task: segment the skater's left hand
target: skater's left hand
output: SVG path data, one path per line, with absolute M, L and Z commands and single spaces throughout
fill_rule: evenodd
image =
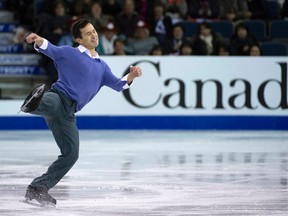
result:
M 130 72 L 129 72 L 127 81 L 129 85 L 131 84 L 136 77 L 138 77 L 142 76 L 142 71 L 140 67 L 136 66 L 130 66 Z

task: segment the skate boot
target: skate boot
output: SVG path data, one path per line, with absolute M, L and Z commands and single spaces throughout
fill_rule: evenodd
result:
M 21 107 L 21 111 L 28 113 L 33 111 L 36 110 L 40 103 L 41 99 L 44 94 L 44 93 L 48 88 L 45 84 L 41 84 L 43 85 L 38 86 L 32 90 L 29 94 L 25 99 L 23 105 Z
M 40 203 L 41 205 L 46 206 L 55 206 L 57 202 L 52 196 L 48 194 L 48 190 L 46 188 L 38 187 L 34 187 L 29 185 L 27 189 L 25 197 L 27 202 L 31 201 L 34 199 Z

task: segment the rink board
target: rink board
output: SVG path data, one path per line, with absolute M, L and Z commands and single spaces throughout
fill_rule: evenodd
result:
M 137 57 L 102 57 L 119 78 L 125 75 L 130 65 L 137 65 L 142 68 L 143 76 L 133 82 L 131 88 L 120 93 L 104 87 L 98 94 L 86 107 L 76 114 L 78 127 L 82 129 L 189 129 L 209 130 L 213 129 L 230 130 L 288 130 L 287 122 L 288 96 L 287 62 L 285 57 L 254 57 L 222 57 L 174 57 L 170 56 L 158 57 Z M 0 105 L 0 129 L 43 129 L 47 127 L 43 119 L 22 113 L 17 114 L 23 101 L 1 100 Z
M 169 129 L 178 130 L 288 130 L 288 117 L 278 116 L 269 117 L 259 116 L 233 116 L 235 117 L 227 116 L 177 116 L 135 116 L 131 117 L 127 116 L 77 116 L 77 125 L 79 129 L 117 129 L 121 130 L 132 129 L 140 129 L 171 130 Z M 0 130 L 47 129 L 47 125 L 42 117 L 1 117 Z

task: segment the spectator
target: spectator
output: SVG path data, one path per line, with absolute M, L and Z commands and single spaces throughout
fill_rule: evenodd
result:
M 48 0 L 43 0 L 40 5 L 40 2 L 39 5 L 39 14 L 35 14 L 34 21 L 34 31 L 39 34 L 41 34 L 47 36 L 47 32 L 51 31 L 49 30 L 51 23 L 51 17 L 53 9 L 52 10 L 51 4 L 47 4 L 49 3 Z
M 155 56 L 165 55 L 163 50 L 161 46 L 159 45 L 154 45 L 150 53 L 150 55 Z
M 99 41 L 98 50 L 97 50 L 99 54 L 106 55 L 112 55 L 114 52 L 114 42 L 117 38 L 117 33 L 115 27 L 115 25 L 111 22 L 105 26 L 102 32 L 99 36 Z
M 172 29 L 172 25 L 171 18 L 166 16 L 165 15 L 165 6 L 164 4 L 160 2 L 156 2 L 154 5 L 153 10 L 153 14 L 152 18 L 149 23 L 151 24 L 152 28 L 151 35 L 153 35 L 157 38 L 158 42 L 162 45 L 166 37 L 168 37 L 168 35 L 172 35 L 172 33 L 170 29 Z
M 117 38 L 114 42 L 113 44 L 114 50 L 113 56 L 114 55 L 118 55 L 120 56 L 128 55 L 132 54 L 128 52 L 125 46 L 125 42 L 121 39 Z
M 252 15 L 250 11 L 248 9 L 247 2 L 244 0 L 218 0 L 219 12 L 219 18 L 233 22 L 238 20 L 245 19 L 250 19 L 250 18 Z
M 220 47 L 222 43 L 222 39 L 220 35 L 212 30 L 212 29 L 209 23 L 208 22 L 204 22 L 199 25 L 199 30 L 195 37 L 193 44 L 194 51 L 196 55 L 218 55 Z
M 229 56 L 230 54 L 229 50 L 229 46 L 225 44 L 221 44 L 220 48 L 219 49 L 218 55 L 221 56 Z
M 186 0 L 161 0 L 164 5 L 166 5 L 166 10 L 170 12 L 170 13 L 174 13 L 177 17 L 177 18 L 181 19 L 185 19 L 187 15 L 187 9 L 188 9 Z M 177 15 L 176 14 L 177 12 Z
M 75 16 L 79 16 L 84 17 L 89 15 L 90 13 L 90 7 L 92 3 L 92 0 L 74 0 L 74 5 L 72 13 Z
M 214 0 L 190 0 L 190 2 L 188 5 L 188 15 L 189 19 L 193 21 L 199 19 L 214 19 L 218 18 L 218 5 L 216 1 Z
M 40 14 L 38 20 L 36 32 L 46 38 L 53 43 L 58 44 L 63 36 L 67 35 L 70 31 L 69 26 L 68 24 L 70 20 L 70 16 L 66 13 L 66 9 L 65 4 L 61 1 L 57 1 L 52 5 L 53 10 L 51 14 L 43 13 Z M 49 80 L 47 84 L 49 86 L 53 83 L 58 79 L 58 72 L 56 68 L 55 67 L 53 60 L 43 55 L 40 57 L 42 57 L 39 63 L 45 70 L 49 78 Z
M 140 1 L 135 1 L 135 8 L 139 15 L 139 19 L 144 21 L 147 22 L 147 18 L 148 14 L 152 13 L 149 10 L 150 8 L 153 8 L 153 1 L 145 0 L 138 0 Z M 151 6 L 152 4 L 152 7 Z
M 32 52 L 33 50 L 26 42 L 26 38 L 28 35 L 29 34 L 27 29 L 21 26 L 20 26 L 15 29 L 15 33 L 13 37 L 13 42 L 16 44 L 18 44 L 23 47 L 23 52 Z
M 230 40 L 230 51 L 231 55 L 248 55 L 249 51 L 249 47 L 253 44 L 259 44 L 257 40 L 254 36 L 250 35 L 248 29 L 243 23 L 239 23 L 235 28 L 234 34 L 232 36 Z
M 96 31 L 100 33 L 103 28 L 109 23 L 109 16 L 102 13 L 102 7 L 99 1 L 93 1 L 90 7 L 90 11 L 89 15 L 85 17 L 85 18 L 90 20 L 94 27 L 95 27 Z
M 135 32 L 135 37 L 131 38 L 128 38 L 127 43 L 128 46 L 132 53 L 136 55 L 149 55 L 149 54 L 152 49 L 154 45 L 158 45 L 159 44 L 155 36 L 150 36 L 150 32 L 148 27 L 147 24 L 142 21 L 137 22 L 137 26 Z
M 182 56 L 186 55 L 184 56 L 194 55 L 194 53 L 192 45 L 190 42 L 186 42 L 182 44 L 180 48 L 180 53 L 178 54 Z
M 115 21 L 116 21 L 116 25 L 119 30 L 119 34 L 125 38 L 132 37 L 134 37 L 135 29 L 139 20 L 139 16 L 137 12 L 135 10 L 135 5 L 133 0 L 124 0 L 123 9 L 117 17 Z
M 63 2 L 61 1 L 59 1 L 55 3 L 54 8 L 54 15 L 52 18 L 52 30 L 53 28 L 52 38 L 55 40 L 50 39 L 51 42 L 55 41 L 56 45 L 57 44 L 62 36 L 66 34 L 71 30 L 69 29 L 68 28 L 68 23 L 70 19 L 70 17 L 66 12 L 65 6 Z
M 250 19 L 258 19 L 265 20 L 267 19 L 268 9 L 267 1 L 265 0 L 245 0 L 248 7 L 248 9 L 251 13 Z
M 181 12 L 180 12 L 179 8 L 175 5 L 171 5 L 170 7 L 166 7 L 166 8 L 165 12 L 166 10 L 165 16 L 169 17 L 171 20 L 172 24 L 175 24 L 183 21 L 184 20 L 186 19 L 182 18 Z
M 184 27 L 180 24 L 182 23 L 178 23 L 174 25 L 172 29 L 172 33 L 173 37 L 171 38 L 167 38 L 163 44 L 163 47 L 162 45 L 164 52 L 168 55 L 179 55 L 181 45 L 185 42 L 187 42 L 187 40 L 184 36 Z
M 284 2 L 281 10 L 281 16 L 283 19 L 288 20 L 288 0 L 284 0 L 286 1 Z
M 110 17 L 114 17 L 118 15 L 122 9 L 122 5 L 115 0 L 107 0 L 105 1 L 104 1 L 102 5 L 103 13 L 110 16 Z
M 257 44 L 254 44 L 250 46 L 249 52 L 249 56 L 262 56 L 262 51 L 261 47 Z
M 34 11 L 33 4 L 33 0 L 27 0 L 23 1 L 15 0 L 7 0 L 6 3 L 7 6 L 6 6 L 8 10 L 12 11 L 14 15 L 14 19 L 17 20 L 19 25 L 24 26 L 28 29 L 32 28 L 34 23 L 33 22 L 34 19 L 33 14 L 34 16 L 33 9 Z
M 67 34 L 62 36 L 59 41 L 57 45 L 60 46 L 66 45 L 71 46 L 73 46 L 73 48 L 76 44 L 76 42 L 75 42 L 71 33 L 71 31 L 67 32 Z M 69 28 L 70 30 L 74 22 L 78 21 L 81 18 L 78 16 L 72 16 L 68 23 Z
M 59 44 L 58 43 L 61 37 L 69 32 L 68 25 L 70 18 L 70 17 L 66 12 L 64 3 L 61 1 L 56 1 L 53 5 L 53 10 L 51 14 L 44 13 L 40 14 L 40 15 L 37 20 L 36 32 L 46 38 L 50 41 L 55 44 Z

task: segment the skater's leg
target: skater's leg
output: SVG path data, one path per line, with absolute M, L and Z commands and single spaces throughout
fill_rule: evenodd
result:
M 75 110 L 75 103 L 71 102 L 69 99 L 62 95 L 51 92 L 47 92 L 43 97 L 40 105 L 36 111 L 43 115 L 49 127 L 52 132 L 56 142 L 59 148 L 60 148 L 61 154 L 55 162 L 51 164 L 46 173 L 39 177 L 33 180 L 30 185 L 36 187 L 47 187 L 47 189 L 50 189 L 56 185 L 72 167 L 78 159 L 79 151 L 79 135 L 74 114 Z
M 50 119 L 45 118 L 52 132 L 56 142 L 60 149 L 61 153 L 58 157 L 58 159 L 51 164 L 48 169 L 46 173 L 39 177 L 33 180 L 34 181 L 30 184 L 36 187 L 46 186 L 49 190 L 50 189 L 55 186 L 65 175 L 72 167 L 78 159 L 79 151 L 79 137 L 77 128 L 75 123 L 75 119 L 73 120 L 61 120 L 61 122 Z
M 62 101 L 58 94 L 52 91 L 47 91 L 49 92 L 45 92 L 36 110 L 35 110 L 29 113 L 36 115 L 40 115 L 44 117 L 46 116 L 53 117 L 59 117 L 61 116 L 60 113 L 62 110 L 62 108 L 63 104 L 64 106 L 66 105 L 61 103 L 66 101 L 64 100 Z M 67 102 L 69 102 L 68 100 Z

